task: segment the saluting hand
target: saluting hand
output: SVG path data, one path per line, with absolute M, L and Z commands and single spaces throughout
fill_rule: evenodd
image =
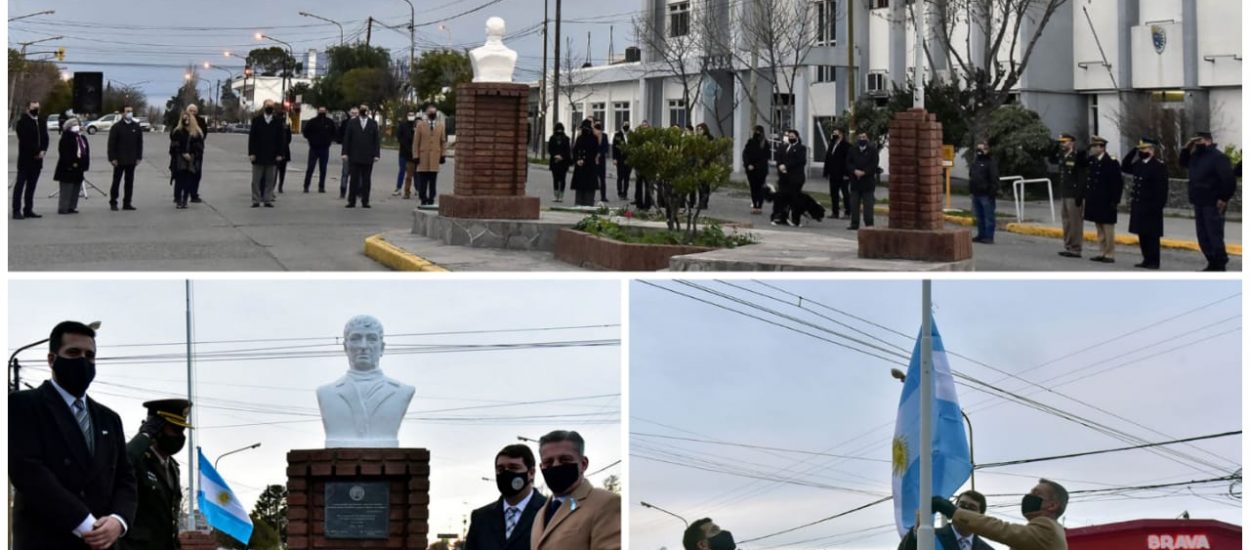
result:
M 84 541 L 94 550 L 105 550 L 111 547 L 122 534 L 122 527 L 119 521 L 111 515 L 97 520 L 93 525 L 93 529 L 83 536 Z

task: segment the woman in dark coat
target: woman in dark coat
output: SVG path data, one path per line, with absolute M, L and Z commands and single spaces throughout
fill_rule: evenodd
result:
M 184 113 L 178 125 L 171 134 L 170 156 L 171 154 L 170 170 L 174 180 L 175 201 L 177 209 L 185 209 L 191 196 L 196 178 L 201 166 L 204 152 L 204 134 L 196 118 L 188 114 Z
M 91 155 L 88 141 L 82 133 L 80 120 L 72 115 L 63 124 L 63 132 L 58 145 L 59 157 L 54 172 L 54 179 L 59 182 L 59 191 L 58 214 L 78 214 L 76 207 L 86 173 L 89 169 Z
M 764 127 L 756 126 L 752 137 L 748 142 L 742 153 L 742 160 L 744 169 L 748 178 L 750 190 L 753 216 L 761 214 L 764 200 L 764 187 L 769 171 L 770 145 L 764 134 Z
M 595 206 L 595 195 L 599 188 L 599 178 L 598 161 L 600 144 L 590 123 L 587 121 L 582 124 L 581 129 L 573 150 L 574 170 L 572 187 L 575 192 L 575 205 L 580 206 Z
M 564 124 L 556 122 L 553 133 L 548 142 L 549 166 L 553 176 L 554 198 L 555 202 L 563 202 L 563 197 L 565 192 L 568 168 L 572 161 L 572 155 L 570 139 L 565 133 Z
M 600 200 L 605 203 L 608 202 L 606 191 L 607 165 L 607 160 L 611 150 L 610 141 L 601 122 L 595 122 L 593 127 L 594 129 L 594 134 L 598 144 L 598 154 L 597 163 L 599 183 Z
M 1139 236 L 1139 243 L 1144 261 L 1134 267 L 1156 270 L 1160 268 L 1160 240 L 1164 233 L 1164 218 L 1163 211 L 1168 201 L 1168 174 L 1165 162 L 1157 157 L 1158 141 L 1143 140 L 1136 149 L 1130 152 L 1122 161 L 1122 170 L 1134 176 L 1133 183 L 1130 189 L 1130 222 L 1129 231 Z
M 701 210 L 707 210 L 711 193 L 711 189 L 710 185 L 705 184 L 700 186 L 697 193 L 698 207 Z M 700 123 L 695 129 L 695 134 L 708 140 L 714 139 L 710 132 L 709 126 L 705 123 Z

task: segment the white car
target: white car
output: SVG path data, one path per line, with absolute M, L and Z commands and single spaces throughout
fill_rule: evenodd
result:
M 100 131 L 107 131 L 111 129 L 113 125 L 120 121 L 122 117 L 122 115 L 118 113 L 113 113 L 111 114 L 105 115 L 93 121 L 87 123 L 85 129 L 88 134 L 93 135 Z
M 59 120 L 60 116 L 59 114 L 53 114 L 48 116 L 46 122 L 47 130 L 51 132 L 59 132 L 60 128 Z

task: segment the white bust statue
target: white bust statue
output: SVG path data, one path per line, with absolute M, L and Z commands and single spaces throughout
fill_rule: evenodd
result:
M 517 52 L 505 46 L 502 42 L 506 27 L 504 19 L 497 17 L 492 17 L 487 20 L 486 27 L 487 38 L 484 45 L 471 51 L 470 56 L 474 75 L 473 82 L 512 82 L 512 77 L 517 60 Z
M 375 317 L 360 315 L 349 320 L 344 329 L 344 348 L 349 360 L 349 371 L 335 382 L 317 388 L 317 397 L 325 431 L 327 448 L 345 447 L 390 448 L 398 447 L 398 430 L 416 389 L 386 377 L 378 366 L 385 347 L 382 324 Z

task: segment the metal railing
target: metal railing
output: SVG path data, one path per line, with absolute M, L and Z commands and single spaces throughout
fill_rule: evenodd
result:
M 1013 198 L 1016 213 L 1017 223 L 1023 222 L 1024 218 L 1024 213 L 1025 191 L 1027 185 L 1033 184 L 1046 183 L 1048 198 L 1048 204 L 1050 211 L 1051 223 L 1057 223 L 1057 218 L 1054 203 L 1053 185 L 1052 181 L 1048 178 L 1026 179 L 1021 176 L 1009 176 L 1005 177 L 1000 177 L 1000 181 L 1008 181 L 1012 182 Z

